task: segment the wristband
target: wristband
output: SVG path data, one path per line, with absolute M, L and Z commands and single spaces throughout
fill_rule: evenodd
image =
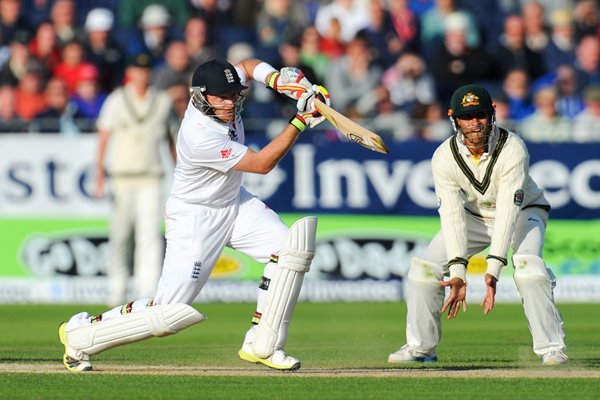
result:
M 303 132 L 306 128 L 306 123 L 302 117 L 298 115 L 296 115 L 290 119 L 289 123 L 295 127 L 299 132 Z
M 266 84 L 267 82 L 267 77 L 272 73 L 277 72 L 274 67 L 273 67 L 269 64 L 265 62 L 260 62 L 254 69 L 252 74 L 254 80 L 262 82 Z M 271 86 L 270 83 L 269 86 Z

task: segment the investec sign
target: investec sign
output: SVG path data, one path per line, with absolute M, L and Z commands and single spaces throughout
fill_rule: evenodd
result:
M 274 209 L 280 212 L 325 213 L 348 213 L 422 215 L 436 215 L 437 200 L 434 192 L 429 159 L 436 144 L 410 143 L 391 145 L 389 156 L 383 156 L 352 144 L 337 143 L 317 146 L 312 144 L 297 144 L 279 166 L 267 176 L 247 174 L 244 181 L 247 188 L 262 198 Z M 94 197 L 94 169 L 96 153 L 96 135 L 71 138 L 49 135 L 20 137 L 7 135 L 0 137 L 0 217 L 101 217 L 108 214 L 108 197 L 99 200 Z M 600 159 L 600 143 L 585 146 L 561 145 L 561 152 L 547 145 L 530 146 L 532 161 L 531 172 L 537 182 L 544 188 L 553 208 L 553 216 L 561 218 L 600 218 Z M 165 162 L 166 175 L 170 176 L 168 162 Z

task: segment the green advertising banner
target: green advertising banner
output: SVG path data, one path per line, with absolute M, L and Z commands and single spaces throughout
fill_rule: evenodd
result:
M 317 251 L 302 294 L 309 300 L 392 300 L 402 297 L 402 279 L 408 271 L 411 257 L 419 255 L 439 228 L 439 219 L 430 217 L 377 216 L 362 215 L 319 215 Z M 106 221 L 102 219 L 2 218 L 0 222 L 1 241 L 0 284 L 0 302 L 25 302 L 38 301 L 59 302 L 78 301 L 103 302 L 105 291 L 106 254 L 108 250 Z M 547 232 L 544 254 L 546 262 L 558 278 L 557 301 L 564 294 L 564 300 L 600 301 L 600 221 L 562 220 L 550 220 Z M 250 300 L 254 298 L 256 284 L 262 273 L 262 266 L 247 256 L 227 248 L 222 255 L 205 290 L 205 301 L 229 301 Z M 508 267 L 503 270 L 499 291 L 499 300 L 518 301 L 511 278 L 512 268 Z M 469 267 L 469 283 L 483 281 L 479 277 L 485 270 L 485 254 L 472 257 Z M 282 218 L 290 225 L 301 215 L 286 214 Z M 473 290 L 479 290 L 476 283 Z

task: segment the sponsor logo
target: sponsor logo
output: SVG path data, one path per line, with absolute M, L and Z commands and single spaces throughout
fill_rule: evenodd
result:
M 232 150 L 230 147 L 229 149 L 223 150 L 221 150 L 221 157 L 222 159 L 226 159 L 229 158 L 232 152 Z

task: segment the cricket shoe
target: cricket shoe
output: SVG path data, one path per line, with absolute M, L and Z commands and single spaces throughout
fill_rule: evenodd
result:
M 406 344 L 399 349 L 399 350 L 395 352 L 390 354 L 388 358 L 388 363 L 407 363 L 416 362 L 429 363 L 436 362 L 439 360 L 435 354 L 424 354 L 416 352 L 410 348 L 408 344 Z
M 568 364 L 568 356 L 561 351 L 557 350 L 552 350 L 542 355 L 542 366 L 560 366 Z
M 239 350 L 238 354 L 241 359 L 253 363 L 259 363 L 271 368 L 279 370 L 298 370 L 301 365 L 300 361 L 292 356 L 286 355 L 284 351 L 280 349 L 275 350 L 271 356 L 267 358 L 261 358 L 255 355 L 250 344 L 244 344 L 241 350 Z
M 63 356 L 63 363 L 67 369 L 72 372 L 83 372 L 92 371 L 92 366 L 89 355 L 82 352 L 79 352 L 72 349 L 67 345 L 66 332 L 66 327 L 67 323 L 63 322 L 59 327 L 59 337 L 60 341 L 65 347 L 65 352 Z

